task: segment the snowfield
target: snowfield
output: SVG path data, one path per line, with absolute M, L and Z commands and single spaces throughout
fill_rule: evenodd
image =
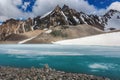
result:
M 51 42 L 54 44 L 67 45 L 96 45 L 109 46 L 120 46 L 120 32 L 115 32 L 111 33 L 107 33 L 93 36 L 86 37 L 73 39 L 65 40 L 55 42 Z
M 111 28 L 112 26 L 112 28 L 120 29 L 120 19 L 117 18 L 119 15 L 120 17 L 120 13 L 116 13 L 112 16 L 110 17 L 112 18 L 110 18 L 105 26 L 105 30 L 108 31 L 107 29 Z M 115 27 L 113 27 L 113 26 L 114 26 Z

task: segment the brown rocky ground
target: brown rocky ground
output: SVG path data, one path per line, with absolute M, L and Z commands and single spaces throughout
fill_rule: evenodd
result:
M 50 43 L 56 41 L 68 39 L 78 38 L 88 36 L 100 34 L 104 33 L 105 32 L 101 30 L 92 26 L 88 25 L 79 25 L 77 26 L 69 26 L 69 28 L 62 28 L 65 26 L 60 27 L 62 26 L 58 26 L 55 28 L 51 30 L 54 32 L 50 33 L 43 33 L 38 36 L 35 38 L 25 43 L 28 44 L 30 43 L 31 44 L 46 43 Z
M 17 41 L 0 41 L 0 44 L 17 44 L 19 42 Z
M 33 30 L 35 31 L 31 31 L 19 34 L 11 34 L 11 35 L 7 37 L 5 41 L 0 41 L 0 44 L 16 44 L 21 41 L 32 37 L 40 34 L 44 31 L 42 30 Z
M 105 33 L 105 32 L 95 27 L 88 25 L 87 25 L 83 24 L 85 25 L 71 26 L 66 25 L 62 26 L 58 26 L 54 28 L 53 27 L 49 29 L 53 31 L 50 33 L 46 33 L 46 31 L 44 30 L 36 30 L 23 33 L 19 34 L 13 34 L 7 37 L 5 41 L 0 41 L 0 44 L 15 44 L 23 40 L 28 39 L 32 37 L 36 36 L 36 37 L 32 39 L 25 42 L 25 44 L 37 44 L 50 43 L 56 41 L 68 39 L 71 39 L 83 37 L 94 35 Z
M 46 64 L 44 68 L 33 68 L 35 67 L 29 68 L 21 68 L 5 67 L 0 67 L 0 80 L 110 80 L 109 78 L 101 77 L 99 77 L 91 75 L 83 74 L 71 73 L 67 73 L 63 71 L 57 71 L 54 69 L 49 68 L 48 64 L 47 66 Z

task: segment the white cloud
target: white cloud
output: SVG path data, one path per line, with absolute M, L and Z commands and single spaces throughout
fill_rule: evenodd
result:
M 88 2 L 83 0 L 51 0 L 53 1 L 49 0 L 36 0 L 35 6 L 33 8 L 33 13 L 36 15 L 40 15 L 49 11 L 53 9 L 54 9 L 55 6 L 60 5 L 61 7 L 65 4 L 71 7 L 72 8 L 76 9 L 76 10 L 90 13 L 91 12 L 96 11 L 95 7 L 92 5 L 88 4 Z
M 26 17 L 32 16 L 32 14 L 31 13 L 27 13 L 23 12 L 19 9 L 18 8 L 17 6 L 22 4 L 22 0 L 0 0 L 0 21 L 5 21 L 6 19 L 13 18 Z
M 8 19 L 8 17 L 4 16 L 0 16 L 0 21 L 4 21 Z
M 22 0 L 13 0 L 13 4 L 16 5 L 22 5 Z
M 108 11 L 105 9 L 98 9 L 100 10 L 96 10 L 90 13 L 93 13 L 91 14 L 103 15 Z
M 18 4 L 13 3 L 16 1 L 14 0 L 0 0 L 0 15 L 10 17 L 16 17 L 16 13 L 18 16 L 21 12 L 20 11 L 16 6 Z M 18 1 L 19 0 L 17 0 L 17 1 Z
M 53 1 L 49 0 L 36 0 L 35 6 L 33 7 L 33 11 L 34 15 L 41 15 L 45 13 L 54 9 L 56 7 L 54 6 L 60 5 L 61 7 L 65 4 L 69 6 L 69 7 L 78 10 L 76 11 L 81 11 L 86 13 L 89 14 L 94 14 L 101 15 L 105 13 L 106 11 L 106 9 L 98 9 L 100 10 L 96 9 L 97 8 L 93 5 L 90 5 L 87 1 L 83 0 L 51 0 Z
M 22 5 L 22 7 L 25 11 L 28 5 L 29 6 L 30 3 L 28 2 L 24 2 L 26 3 L 22 4 L 22 0 L 0 0 L 0 21 L 3 21 L 9 18 L 19 18 L 21 17 L 26 18 L 35 16 L 42 15 L 45 13 L 46 13 L 54 9 L 56 7 L 54 6 L 60 5 L 61 7 L 65 4 L 69 6 L 71 8 L 73 8 L 77 10 L 77 11 L 81 11 L 85 12 L 89 14 L 93 13 L 96 14 L 102 14 L 106 12 L 106 9 L 103 9 L 97 10 L 95 6 L 89 4 L 87 1 L 83 0 L 51 0 L 53 1 L 49 0 L 36 0 L 35 5 L 33 7 L 33 12 L 30 13 L 29 11 L 29 13 L 23 12 L 19 9 L 18 10 L 17 6 Z M 107 10 L 110 9 L 115 9 L 120 10 L 120 2 L 115 2 L 111 4 L 107 9 Z
M 113 2 L 108 8 L 109 9 L 107 10 L 112 9 L 120 11 L 120 2 L 116 1 L 117 2 Z

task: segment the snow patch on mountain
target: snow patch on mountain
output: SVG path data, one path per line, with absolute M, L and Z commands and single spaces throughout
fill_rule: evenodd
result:
M 49 11 L 49 12 L 40 17 L 40 19 L 41 19 L 47 16 L 53 12 L 51 11 Z
M 62 12 L 64 11 L 61 11 L 62 14 L 65 18 L 66 21 L 68 21 L 67 16 L 65 16 L 66 15 Z
M 115 13 L 114 15 L 113 13 L 113 17 L 112 15 L 110 19 L 109 18 L 107 24 L 105 26 L 105 30 L 107 30 L 109 28 L 113 28 L 120 29 L 120 13 Z
M 19 42 L 17 43 L 19 44 L 24 44 L 24 43 L 29 41 L 37 37 L 38 36 L 36 36 L 23 40 Z
M 86 37 L 73 39 L 65 40 L 55 42 L 51 42 L 54 44 L 67 45 L 96 45 L 109 46 L 120 46 L 120 32 L 115 32 L 111 33 L 107 33 L 93 36 Z
M 78 23 L 80 23 L 79 19 L 74 16 L 73 15 L 74 20 Z
M 80 17 L 85 24 L 86 24 L 88 23 L 84 20 L 83 15 L 81 16 Z

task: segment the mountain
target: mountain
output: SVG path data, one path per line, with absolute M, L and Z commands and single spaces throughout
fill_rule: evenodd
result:
M 42 16 L 38 16 L 32 19 L 33 18 L 29 18 L 26 20 L 11 19 L 7 20 L 0 25 L 0 39 L 1 41 L 12 40 L 19 40 L 17 36 L 19 36 L 21 39 L 25 39 L 29 37 L 27 36 L 25 36 L 24 33 L 30 32 L 31 35 L 34 30 L 36 34 L 34 35 L 38 35 L 35 30 L 44 30 L 42 31 L 50 30 L 52 33 L 55 32 L 54 34 L 56 35 L 60 34 L 61 35 L 62 33 L 62 36 L 51 36 L 51 34 L 46 36 L 47 35 L 41 35 L 44 37 L 48 37 L 48 36 L 53 38 L 60 37 L 58 40 L 61 39 L 76 38 L 93 35 L 103 33 L 105 29 L 106 30 L 111 30 L 120 29 L 120 28 L 118 28 L 120 24 L 120 12 L 116 10 L 110 10 L 105 14 L 100 16 L 92 14 L 88 14 L 81 12 L 76 11 L 75 9 L 71 9 L 69 6 L 65 5 L 62 7 L 61 7 L 58 5 L 57 5 L 54 10 L 50 11 Z M 15 39 L 11 39 L 15 37 L 13 36 L 16 36 L 16 38 Z M 68 37 L 65 37 L 65 36 L 67 33 Z M 47 42 L 49 42 L 53 40 L 52 38 L 51 40 Z M 63 36 L 64 32 L 65 34 L 63 38 Z M 81 25 L 82 27 L 78 26 Z M 71 27 L 72 25 L 72 29 Z M 39 33 L 41 33 L 40 31 Z M 76 27 L 77 26 L 79 27 Z M 56 32 L 57 31 L 59 32 Z M 48 41 L 48 38 L 47 39 Z
M 114 29 L 112 30 L 116 29 L 120 29 L 120 25 L 119 27 L 120 23 L 120 12 L 116 10 L 111 10 L 113 9 L 109 10 L 104 16 L 103 14 L 103 18 L 105 25 L 105 30 L 107 30 L 112 29 L 110 30 Z
M 82 12 L 78 12 L 75 10 L 70 8 L 66 5 L 65 5 L 61 8 L 58 4 L 54 10 L 49 12 L 42 16 L 38 18 L 38 17 L 35 18 L 35 22 L 39 23 L 37 25 L 41 26 L 43 28 L 47 27 L 48 28 L 51 26 L 68 25 L 73 25 L 86 24 L 94 26 L 102 30 L 104 30 L 104 25 L 102 20 L 99 16 L 95 15 L 88 15 Z
M 32 25 L 32 20 L 33 19 L 29 18 L 28 19 L 24 21 L 13 19 L 6 20 L 5 23 L 4 21 L 0 27 L 0 40 L 6 40 L 6 38 L 13 34 L 17 34 L 24 33 L 29 31 L 33 31 L 33 25 L 32 27 L 33 23 Z
M 45 27 L 49 28 L 51 26 L 67 25 L 75 25 L 86 24 L 91 25 L 98 28 L 102 30 L 109 30 L 120 29 L 119 27 L 120 23 L 120 12 L 116 10 L 110 10 L 105 14 L 100 16 L 92 14 L 90 15 L 86 14 L 82 12 L 79 12 L 74 9 L 69 8 L 69 6 L 65 5 L 61 8 L 58 4 L 54 10 L 47 13 L 42 16 L 41 16 L 34 18 L 34 19 L 37 24 L 37 26 L 42 26 L 39 28 L 45 28 Z

